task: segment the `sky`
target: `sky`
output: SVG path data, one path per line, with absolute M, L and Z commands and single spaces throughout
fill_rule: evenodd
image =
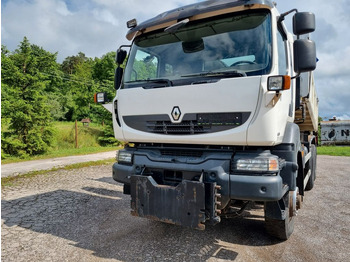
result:
M 7 47 L 10 51 L 14 51 L 25 36 L 29 39 L 30 43 L 35 44 L 53 53 L 57 53 L 58 62 L 62 62 L 65 58 L 82 52 L 89 57 L 100 57 L 108 52 L 117 50 L 120 45 L 129 43 L 125 37 L 127 30 L 125 22 L 135 17 L 139 22 L 149 19 L 162 12 L 185 5 L 200 1 L 190 0 L 67 0 L 1 0 L 1 43 Z M 318 61 L 315 73 L 315 80 L 319 101 L 319 115 L 325 119 L 335 116 L 340 119 L 350 119 L 350 35 L 349 31 L 350 25 L 350 6 L 347 0 L 328 1 L 324 0 L 295 0 L 291 1 L 283 0 L 275 0 L 277 7 L 281 13 L 296 8 L 300 11 L 309 11 L 316 14 L 316 30 L 311 36 L 316 43 Z M 292 14 L 285 19 L 287 25 L 290 29 Z

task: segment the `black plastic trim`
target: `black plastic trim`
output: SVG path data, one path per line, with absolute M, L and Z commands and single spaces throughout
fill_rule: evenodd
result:
M 170 135 L 191 135 L 207 133 L 211 133 L 229 130 L 243 125 L 248 119 L 251 113 L 249 112 L 224 112 L 220 113 L 197 113 L 185 114 L 181 122 L 172 122 L 169 116 L 165 114 L 155 115 L 144 115 L 124 116 L 123 120 L 126 125 L 134 129 L 145 132 L 152 133 Z

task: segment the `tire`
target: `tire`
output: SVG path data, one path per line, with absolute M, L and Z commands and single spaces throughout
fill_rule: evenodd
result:
M 306 191 L 310 191 L 314 186 L 314 182 L 316 178 L 316 170 L 317 152 L 316 147 L 313 143 L 310 147 L 311 155 L 311 157 L 309 161 L 309 166 L 311 169 L 311 174 L 309 179 L 305 188 Z
M 277 238 L 281 240 L 287 240 L 292 234 L 294 230 L 294 224 L 295 216 L 290 216 L 290 205 L 292 205 L 291 200 L 290 202 L 288 197 L 288 208 L 287 206 L 285 210 L 286 218 L 283 220 L 279 220 L 266 217 L 265 218 L 265 227 L 267 232 L 272 236 Z
M 312 168 L 314 169 L 312 169 L 314 173 L 314 180 L 316 180 L 317 168 L 317 149 L 316 145 L 312 144 L 311 146 L 313 149 L 313 163 Z

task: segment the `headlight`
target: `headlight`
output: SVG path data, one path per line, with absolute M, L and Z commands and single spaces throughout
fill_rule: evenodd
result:
M 121 164 L 132 164 L 133 158 L 133 154 L 130 152 L 122 150 L 119 150 L 119 151 L 116 158 L 117 162 Z
M 270 76 L 268 79 L 268 86 L 267 86 L 269 91 L 279 91 L 286 90 L 290 89 L 291 78 L 287 75 L 282 75 L 284 76 Z
M 244 158 L 238 159 L 234 161 L 234 169 L 238 171 L 256 171 L 260 172 L 263 171 L 274 172 L 278 172 L 279 170 L 279 163 L 278 158 L 274 157 L 269 157 L 271 158 L 254 158 L 250 159 L 248 158 Z

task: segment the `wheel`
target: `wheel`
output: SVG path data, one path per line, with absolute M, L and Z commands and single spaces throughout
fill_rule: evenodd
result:
M 270 235 L 275 237 L 281 240 L 286 240 L 290 237 L 294 230 L 294 217 L 290 217 L 289 215 L 289 211 L 290 210 L 286 211 L 286 215 L 287 215 L 285 220 L 278 220 L 266 218 L 265 221 L 265 227 L 267 231 Z
M 309 161 L 309 166 L 311 170 L 311 174 L 307 184 L 305 188 L 306 192 L 307 191 L 311 190 L 314 186 L 314 182 L 316 178 L 316 170 L 317 152 L 316 147 L 313 143 L 310 147 L 311 157 Z
M 285 215 L 285 219 L 282 220 L 274 219 L 265 216 L 265 226 L 266 230 L 270 235 L 282 240 L 286 240 L 290 237 L 294 230 L 294 222 L 295 216 L 293 216 L 293 213 L 289 210 L 293 210 L 292 203 L 292 202 L 289 197 L 289 193 L 288 192 L 284 198 L 284 201 L 287 202 L 285 206 L 286 206 L 285 211 L 284 209 Z
M 315 146 L 314 144 L 310 146 L 313 148 L 313 163 L 312 168 L 314 169 L 312 169 L 314 173 L 314 180 L 316 180 L 316 176 L 317 164 L 317 149 L 316 145 Z

